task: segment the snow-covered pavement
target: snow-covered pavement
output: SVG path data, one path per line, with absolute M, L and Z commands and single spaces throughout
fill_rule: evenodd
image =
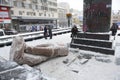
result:
M 120 80 L 120 65 L 116 65 L 115 61 L 116 56 L 114 55 L 106 55 L 94 52 L 81 50 L 75 49 L 70 48 L 70 50 L 69 55 L 65 57 L 61 57 L 53 59 L 49 61 L 43 63 L 39 65 L 34 67 L 35 68 L 40 68 L 42 72 L 43 73 L 49 77 L 54 78 L 54 80 L 97 80 Z M 70 43 L 71 39 L 70 37 L 70 33 L 66 33 L 68 34 L 56 35 L 58 36 L 53 36 L 53 39 L 49 39 L 49 37 L 47 40 L 43 39 L 36 40 L 29 42 L 25 42 L 29 45 L 34 46 L 39 44 L 48 43 Z M 0 49 L 0 56 L 8 60 L 9 60 L 9 56 L 10 46 L 6 46 L 1 48 Z M 118 57 L 119 50 L 120 48 L 119 46 L 120 42 L 120 37 L 118 36 L 116 36 L 116 41 L 114 41 L 114 46 L 112 47 L 116 50 L 115 52 Z M 90 56 L 90 59 L 86 59 L 85 57 L 80 58 L 79 56 L 83 56 L 85 55 Z M 86 63 L 82 64 L 81 65 L 82 61 L 86 61 Z M 64 63 L 63 61 L 65 61 L 68 60 L 68 63 Z
M 56 79 L 54 80 L 120 80 L 120 66 L 116 65 L 114 62 L 114 57 L 112 56 L 108 56 L 102 55 L 98 53 L 97 54 L 92 52 L 86 51 L 81 51 L 83 50 L 78 51 L 77 55 L 75 50 L 75 52 L 71 48 L 70 53 L 67 57 L 62 57 L 53 59 L 44 63 L 40 65 L 35 67 L 36 68 L 40 68 L 42 72 L 43 73 L 48 76 L 54 78 Z M 79 63 L 83 60 L 85 59 L 83 57 L 82 59 L 76 58 L 76 56 L 81 53 L 86 54 L 91 54 L 91 53 L 93 54 L 91 58 L 91 59 L 88 60 L 85 64 L 83 64 Z M 65 60 L 68 59 L 68 63 L 66 64 L 62 62 Z M 71 63 L 71 62 L 73 59 L 74 61 Z M 70 62 L 71 64 L 69 64 Z

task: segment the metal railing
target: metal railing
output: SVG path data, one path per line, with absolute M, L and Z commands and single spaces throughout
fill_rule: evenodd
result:
M 30 41 L 38 39 L 44 38 L 43 32 L 44 33 L 43 31 L 38 31 L 36 32 L 22 33 L 21 34 L 13 35 L 9 35 L 1 36 L 0 39 L 0 47 L 2 47 L 6 46 L 11 45 L 12 41 L 15 36 L 23 36 L 24 40 L 26 41 Z M 71 32 L 71 28 L 64 28 L 62 29 L 56 29 L 52 30 L 53 37 L 55 35 L 57 35 Z

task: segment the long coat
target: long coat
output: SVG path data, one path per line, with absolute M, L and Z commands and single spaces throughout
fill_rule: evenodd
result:
M 48 35 L 47 28 L 47 27 L 44 27 L 44 36 L 46 40 Z
M 75 26 L 71 29 L 72 35 L 72 37 L 76 37 L 77 35 L 78 30 L 76 26 Z
M 110 30 L 112 31 L 112 36 L 115 36 L 117 32 L 118 26 L 117 24 L 113 23 L 113 24 Z

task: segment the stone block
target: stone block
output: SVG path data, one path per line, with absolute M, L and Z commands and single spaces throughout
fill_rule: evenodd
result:
M 75 42 L 73 43 L 79 44 L 88 45 L 100 47 L 111 48 L 112 48 L 112 42 L 108 41 L 101 40 L 97 40 L 84 38 L 80 39 L 82 38 L 77 38 L 73 40 Z
M 70 46 L 70 47 L 75 48 L 79 48 L 79 49 L 91 51 L 103 53 L 103 54 L 114 55 L 114 50 L 109 48 L 105 48 L 93 46 L 83 45 L 71 43 Z
M 85 33 L 79 32 L 77 35 L 78 38 L 87 38 L 92 39 L 105 40 L 109 40 L 110 35 L 109 34 L 101 33 L 102 34 L 98 33 Z

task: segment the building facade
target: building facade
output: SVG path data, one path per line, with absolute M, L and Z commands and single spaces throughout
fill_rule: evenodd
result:
M 120 23 L 120 10 L 116 11 L 112 11 L 111 18 L 111 26 L 112 24 L 113 23 Z
M 64 2 L 60 2 L 59 4 L 58 2 L 58 26 L 61 27 L 68 27 L 68 20 L 66 16 L 66 14 L 70 12 L 70 7 L 68 3 Z
M 69 3 L 65 2 L 60 2 L 59 1 L 58 6 L 63 8 L 67 10 L 66 12 L 69 13 L 70 11 L 70 7 Z
M 68 21 L 66 16 L 67 12 L 67 10 L 61 7 L 58 7 L 58 26 L 61 27 L 67 27 L 68 25 Z
M 0 28 L 11 28 L 11 22 L 10 9 L 12 5 L 12 0 L 0 0 Z
M 82 11 L 81 11 L 74 9 L 70 9 L 70 13 L 72 13 L 72 24 L 75 25 L 73 24 L 78 25 L 82 25 L 82 19 L 83 21 L 82 17 L 83 19 L 83 15 Z
M 13 3 L 13 8 L 11 10 L 11 16 L 13 25 L 15 29 L 21 32 L 28 31 L 41 30 L 44 26 L 49 25 L 53 26 L 55 29 L 57 26 L 57 20 L 58 16 L 57 11 L 57 0 L 14 0 Z

